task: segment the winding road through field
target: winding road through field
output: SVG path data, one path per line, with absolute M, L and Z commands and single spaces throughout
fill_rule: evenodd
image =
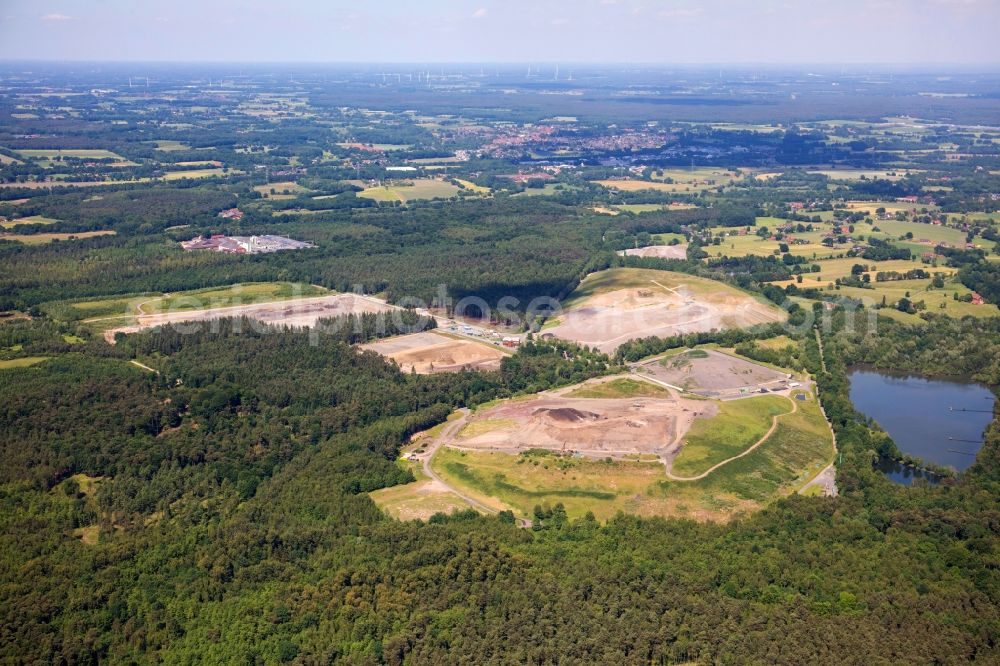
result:
M 474 508 L 486 514 L 495 515 L 500 512 L 495 508 L 489 506 L 468 495 L 449 483 L 433 470 L 431 463 L 434 456 L 440 447 L 453 440 L 466 424 L 471 412 L 466 407 L 458 410 L 462 416 L 448 424 L 427 448 L 422 460 L 422 468 L 425 474 Z M 518 527 L 529 528 L 533 525 L 529 519 L 517 518 Z
M 761 445 L 767 441 L 777 428 L 779 418 L 793 414 L 797 412 L 797 404 L 795 400 L 787 396 L 783 396 L 791 402 L 792 408 L 789 412 L 773 416 L 771 427 L 758 441 L 742 452 L 718 463 L 699 475 L 690 477 L 682 477 L 676 476 L 668 469 L 666 472 L 667 477 L 672 480 L 685 482 L 701 480 L 717 469 L 733 461 L 748 455 Z

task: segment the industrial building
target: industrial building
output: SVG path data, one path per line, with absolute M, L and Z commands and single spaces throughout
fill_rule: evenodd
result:
M 217 234 L 207 238 L 199 236 L 187 241 L 182 241 L 181 245 L 185 251 L 204 250 L 240 254 L 253 254 L 268 253 L 286 250 L 294 250 L 314 247 L 311 243 L 274 235 L 246 236 L 228 236 Z

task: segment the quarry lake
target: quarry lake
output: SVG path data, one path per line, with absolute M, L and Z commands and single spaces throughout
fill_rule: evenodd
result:
M 982 443 L 984 430 L 991 421 L 995 396 L 984 386 L 976 383 L 953 380 L 928 379 L 924 377 L 889 373 L 860 367 L 852 369 L 849 375 L 851 400 L 859 411 L 875 419 L 892 438 L 902 452 L 942 466 L 951 466 L 960 472 L 973 463 Z M 924 476 L 921 471 L 884 459 L 878 467 L 892 480 L 907 485 Z

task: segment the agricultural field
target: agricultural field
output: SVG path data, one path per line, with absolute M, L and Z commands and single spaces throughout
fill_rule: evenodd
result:
M 893 214 L 900 212 L 910 215 L 924 211 L 931 212 L 938 210 L 937 206 L 919 203 L 915 203 L 891 201 L 877 201 L 873 202 L 865 201 L 848 201 L 846 204 L 846 210 L 854 212 L 863 212 L 875 219 L 878 208 L 884 208 L 886 213 Z
M 843 168 L 845 169 L 809 170 L 808 173 L 813 174 L 818 174 L 826 176 L 831 180 L 854 181 L 865 179 L 881 179 L 893 181 L 901 180 L 906 176 L 912 173 L 919 173 L 921 172 L 904 169 L 895 170 L 895 169 L 880 170 Z
M 609 189 L 625 192 L 634 192 L 646 190 L 680 194 L 687 194 L 696 193 L 722 186 L 728 186 L 741 177 L 736 171 L 732 171 L 709 167 L 701 167 L 693 169 L 663 169 L 662 174 L 654 173 L 651 181 L 631 179 L 608 179 L 592 181 L 597 184 Z
M 755 393 L 765 388 L 769 390 L 785 390 L 791 380 L 790 373 L 778 371 L 766 366 L 712 349 L 695 349 L 650 360 L 634 366 L 640 375 L 707 397 L 731 397 Z
M 771 133 L 783 130 L 780 126 L 766 124 L 736 123 L 730 122 L 728 123 L 710 123 L 709 126 L 716 130 L 729 131 L 744 131 L 764 133 Z
M 0 233 L 0 240 L 5 240 L 18 242 L 28 245 L 37 245 L 50 243 L 56 241 L 64 241 L 82 239 L 106 235 L 113 235 L 117 233 L 113 230 L 100 230 L 94 231 L 68 233 L 48 233 L 30 234 Z
M 739 229 L 712 228 L 714 234 L 727 234 L 718 245 L 707 245 L 702 248 L 710 257 L 735 256 L 766 256 L 779 254 L 781 242 L 787 244 L 789 253 L 795 256 L 810 258 L 821 258 L 841 256 L 850 249 L 850 245 L 830 247 L 822 244 L 824 230 L 789 234 L 791 238 L 806 242 L 797 244 L 787 239 L 777 241 L 755 235 L 753 229 L 745 235 L 738 235 Z M 763 223 L 758 219 L 758 225 L 773 228 L 773 224 Z
M 958 229 L 948 226 L 890 220 L 875 220 L 871 226 L 865 225 L 856 225 L 856 232 L 871 236 L 886 238 L 894 240 L 903 237 L 908 233 L 912 234 L 912 242 L 924 246 L 923 251 L 932 250 L 935 245 L 941 244 L 953 247 L 965 247 L 966 233 Z M 877 227 L 879 231 L 871 231 Z
M 460 179 L 454 179 L 458 182 L 467 190 L 478 194 L 487 195 L 491 193 L 491 188 L 479 185 L 468 180 Z
M 264 199 L 282 200 L 293 199 L 299 195 L 309 193 L 311 190 L 302 186 L 295 182 L 291 181 L 285 181 L 256 186 L 252 189 L 261 194 Z
M 755 341 L 756 346 L 764 349 L 773 350 L 781 350 L 790 346 L 794 347 L 798 347 L 800 343 L 797 341 L 785 335 L 780 335 L 776 337 Z
M 500 362 L 507 354 L 503 349 L 495 345 L 437 331 L 426 331 L 386 339 L 362 345 L 362 349 L 373 351 L 393 360 L 397 363 L 402 371 L 420 374 L 430 374 L 442 372 L 454 372 L 466 369 L 487 371 L 500 369 Z
M 48 150 L 22 149 L 15 151 L 24 159 L 36 159 L 41 161 L 42 165 L 47 168 L 53 167 L 63 158 L 72 158 L 80 160 L 115 160 L 110 166 L 133 166 L 134 164 L 122 156 L 109 150 L 95 149 L 58 149 Z
M 682 234 L 672 233 L 667 232 L 667 233 L 652 234 L 651 237 L 656 244 L 662 245 L 666 245 L 675 240 L 679 243 L 687 243 L 686 237 Z
M 403 202 L 439 198 L 449 198 L 456 195 L 460 191 L 459 188 L 443 180 L 433 179 L 416 179 L 407 181 L 395 181 L 379 186 L 369 187 L 357 195 L 380 202 Z
M 10 229 L 20 225 L 39 224 L 47 225 L 48 224 L 52 224 L 59 221 L 59 220 L 38 215 L 23 217 L 0 222 L 0 227 L 7 229 Z
M 376 152 L 387 152 L 407 150 L 413 146 L 407 144 L 391 144 L 383 143 L 367 144 L 357 143 L 342 142 L 335 144 L 342 148 L 364 150 Z
M 675 183 L 709 183 L 713 185 L 725 184 L 741 176 L 736 170 L 730 170 L 713 167 L 697 167 L 695 168 L 668 168 L 655 170 L 652 176 L 652 180 L 663 181 L 671 180 Z
M 605 179 L 592 182 L 605 188 L 622 192 L 631 192 L 652 191 L 676 194 L 693 194 L 707 190 L 729 182 L 716 184 L 711 184 L 700 181 L 673 183 L 668 183 L 660 181 L 626 180 Z
M 0 183 L 0 188 L 35 189 L 50 189 L 54 187 L 93 187 L 110 185 L 131 184 L 148 182 L 152 179 L 144 178 L 139 179 L 113 180 L 78 181 L 62 180 L 50 180 Z
M 173 163 L 177 166 L 184 167 L 223 167 L 223 162 L 216 160 L 196 160 L 194 161 L 181 161 Z
M 783 242 L 793 256 L 816 260 L 844 257 L 847 251 L 851 249 L 853 243 L 823 245 L 824 235 L 832 229 L 832 224 L 814 224 L 814 231 L 789 233 L 779 241 L 756 236 L 752 227 L 745 235 L 738 235 L 740 230 L 717 227 L 710 229 L 715 236 L 725 234 L 719 245 L 708 245 L 703 248 L 710 257 L 755 255 L 760 256 L 776 255 L 781 253 L 780 247 Z M 860 239 L 871 237 L 892 240 L 895 244 L 908 249 L 916 255 L 932 251 L 934 247 L 941 244 L 954 247 L 965 247 L 965 233 L 953 227 L 895 220 L 876 220 L 870 225 L 862 222 L 854 225 L 853 237 Z M 784 224 L 784 219 L 763 217 L 757 219 L 757 226 L 772 229 Z M 912 239 L 905 239 L 907 233 L 912 234 Z
M 785 313 L 773 305 L 767 305 L 749 294 L 711 280 L 665 271 L 620 268 L 589 274 L 563 305 L 563 312 L 545 325 L 544 333 L 611 352 L 628 340 L 656 335 L 662 337 L 717 328 L 734 328 L 784 320 Z
M 442 157 L 422 158 L 410 159 L 406 160 L 406 163 L 424 166 L 433 165 L 451 165 L 468 161 L 464 159 L 456 156 L 452 156 L 448 157 Z
M 860 300 L 869 306 L 882 304 L 883 298 L 887 307 L 878 310 L 879 314 L 889 316 L 899 320 L 918 324 L 923 322 L 917 314 L 904 313 L 891 307 L 904 297 L 915 303 L 923 302 L 928 312 L 958 317 L 972 316 L 977 317 L 993 317 L 1000 316 L 1000 309 L 995 305 L 986 303 L 978 305 L 954 300 L 954 295 L 962 296 L 972 293 L 968 288 L 954 280 L 947 280 L 944 287 L 940 289 L 933 288 L 929 279 L 923 280 L 907 280 L 873 283 L 875 289 L 865 289 L 853 287 L 842 287 L 834 294 Z
M 196 179 L 216 177 L 226 175 L 227 173 L 224 168 L 207 168 L 203 169 L 199 169 L 179 171 L 168 171 L 163 174 L 162 178 L 166 181 L 171 181 L 185 179 Z
M 188 145 L 176 140 L 157 140 L 150 142 L 156 145 L 156 150 L 167 152 L 186 151 L 192 148 Z
M 657 181 L 649 181 L 625 179 L 620 180 L 612 179 L 606 179 L 604 180 L 597 180 L 592 182 L 605 188 L 625 192 L 635 192 L 648 190 L 673 193 L 680 191 L 684 191 L 685 186 L 664 183 Z
M 676 203 L 668 204 L 619 204 L 614 206 L 615 209 L 625 212 L 636 214 L 651 212 L 656 212 L 664 210 L 685 210 L 697 208 L 694 204 Z
M 6 360 L 0 360 L 0 370 L 28 367 L 42 362 L 50 358 L 46 356 L 36 356 L 34 357 L 24 357 Z
M 879 262 L 868 260 L 859 257 L 827 259 L 815 261 L 821 270 L 817 273 L 803 273 L 803 283 L 797 283 L 794 279 L 772 282 L 778 286 L 785 287 L 793 283 L 804 288 L 809 286 L 822 288 L 833 285 L 834 281 L 840 278 L 850 277 L 853 266 L 858 265 L 868 266 L 869 270 L 860 275 L 868 274 L 874 286 L 878 272 L 904 272 L 916 269 L 922 269 L 933 275 L 937 273 L 947 276 L 954 274 L 958 269 L 945 266 L 932 266 L 916 260 L 890 260 Z
M 519 197 L 542 196 L 550 196 L 557 195 L 561 193 L 574 191 L 576 188 L 570 185 L 559 183 L 546 183 L 542 188 L 527 188 L 513 196 Z

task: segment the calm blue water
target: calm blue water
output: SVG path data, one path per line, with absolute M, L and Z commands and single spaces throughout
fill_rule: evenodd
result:
M 888 374 L 867 369 L 857 369 L 849 373 L 851 400 L 859 411 L 875 419 L 893 439 L 901 451 L 943 466 L 951 466 L 960 471 L 970 467 L 981 446 L 984 431 L 991 420 L 995 396 L 986 387 L 975 383 Z M 900 483 L 910 484 L 918 473 L 885 460 L 881 467 L 890 478 Z M 976 411 L 957 411 L 961 409 Z

